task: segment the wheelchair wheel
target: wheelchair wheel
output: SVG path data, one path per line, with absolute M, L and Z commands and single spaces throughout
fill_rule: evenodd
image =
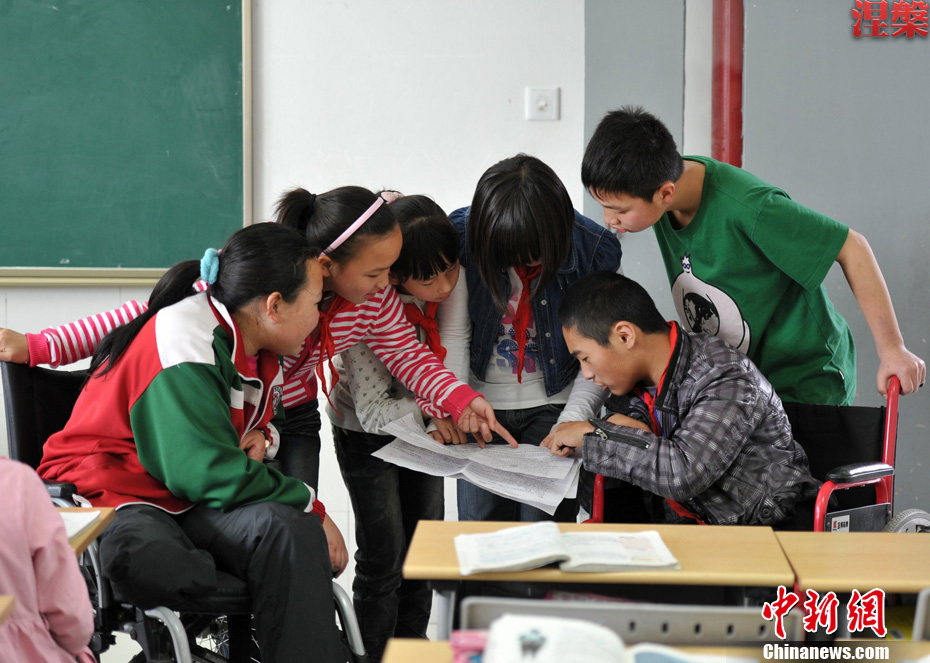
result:
M 229 656 L 229 623 L 226 615 L 209 621 L 204 629 L 194 636 L 191 648 L 192 660 L 198 663 L 225 663 Z M 254 630 L 253 628 L 251 635 L 251 648 L 249 660 L 253 663 L 261 663 L 260 656 Z
M 883 531 L 890 532 L 923 533 L 930 532 L 930 513 L 921 509 L 906 509 L 898 514 L 888 522 Z

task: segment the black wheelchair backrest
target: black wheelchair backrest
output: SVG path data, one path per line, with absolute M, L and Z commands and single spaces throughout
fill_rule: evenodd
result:
M 42 458 L 42 447 L 49 436 L 63 428 L 70 417 L 72 410 L 87 376 L 87 370 L 62 371 L 5 362 L 0 363 L 10 457 L 37 468 Z

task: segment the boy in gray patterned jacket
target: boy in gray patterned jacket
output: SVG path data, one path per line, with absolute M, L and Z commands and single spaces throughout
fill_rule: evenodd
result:
M 585 469 L 632 484 L 642 490 L 650 521 L 664 523 L 695 521 L 708 524 L 775 525 L 791 517 L 796 503 L 814 496 L 820 483 L 811 477 L 806 454 L 793 438 L 781 401 L 767 380 L 747 357 L 715 336 L 686 332 L 674 322 L 666 322 L 645 290 L 629 278 L 610 272 L 598 272 L 581 279 L 570 287 L 559 310 L 566 342 L 573 355 L 579 359 L 584 377 L 610 391 L 607 407 L 614 415 L 578 424 L 577 436 L 567 436 L 549 446 L 554 455 L 567 455 L 573 447 L 581 447 Z

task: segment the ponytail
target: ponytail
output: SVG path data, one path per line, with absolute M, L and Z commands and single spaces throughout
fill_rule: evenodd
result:
M 90 375 L 96 374 L 98 368 L 103 367 L 99 374 L 103 375 L 111 370 L 113 366 L 145 324 L 161 309 L 174 304 L 195 293 L 193 285 L 200 273 L 200 261 L 189 260 L 177 264 L 168 270 L 158 282 L 151 292 L 148 303 L 148 309 L 141 315 L 124 326 L 118 327 L 104 337 L 93 353 L 90 368 Z
M 325 248 L 330 247 L 358 220 L 369 211 L 378 200 L 378 194 L 360 186 L 345 186 L 317 195 L 312 194 L 301 188 L 294 189 L 285 193 L 278 202 L 275 209 L 275 223 L 292 228 L 305 235 L 310 244 Z M 337 264 L 346 262 L 355 256 L 363 238 L 384 236 L 394 231 L 398 227 L 390 204 L 382 204 L 371 212 L 370 216 L 354 231 L 327 254 Z M 385 200 L 390 203 L 389 196 L 385 194 Z
M 275 221 L 280 224 L 294 229 L 306 237 L 309 221 L 314 211 L 314 206 L 317 196 L 302 188 L 296 188 L 284 194 L 277 204 Z

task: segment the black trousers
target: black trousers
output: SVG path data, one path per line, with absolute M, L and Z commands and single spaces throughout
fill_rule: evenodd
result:
M 358 548 L 355 554 L 356 566 L 353 588 L 355 610 L 363 635 L 366 651 L 373 662 L 380 662 L 390 637 L 425 638 L 432 605 L 432 592 L 426 581 L 402 579 L 402 567 L 410 541 L 419 519 L 442 520 L 444 513 L 443 479 L 393 465 L 370 454 L 395 439 L 390 436 L 363 433 L 332 426 L 338 462 L 353 506 L 356 523 L 355 531 Z
M 341 641 L 335 624 L 331 568 L 325 535 L 318 517 L 278 503 L 260 503 L 224 512 L 201 505 L 175 516 L 149 505 L 132 505 L 118 509 L 114 522 L 106 529 L 99 542 L 103 574 L 109 578 L 119 599 L 144 607 L 179 605 L 189 596 L 215 591 L 217 569 L 246 580 L 252 596 L 254 621 L 263 663 L 306 662 L 311 651 L 314 661 L 329 662 L 343 661 Z

